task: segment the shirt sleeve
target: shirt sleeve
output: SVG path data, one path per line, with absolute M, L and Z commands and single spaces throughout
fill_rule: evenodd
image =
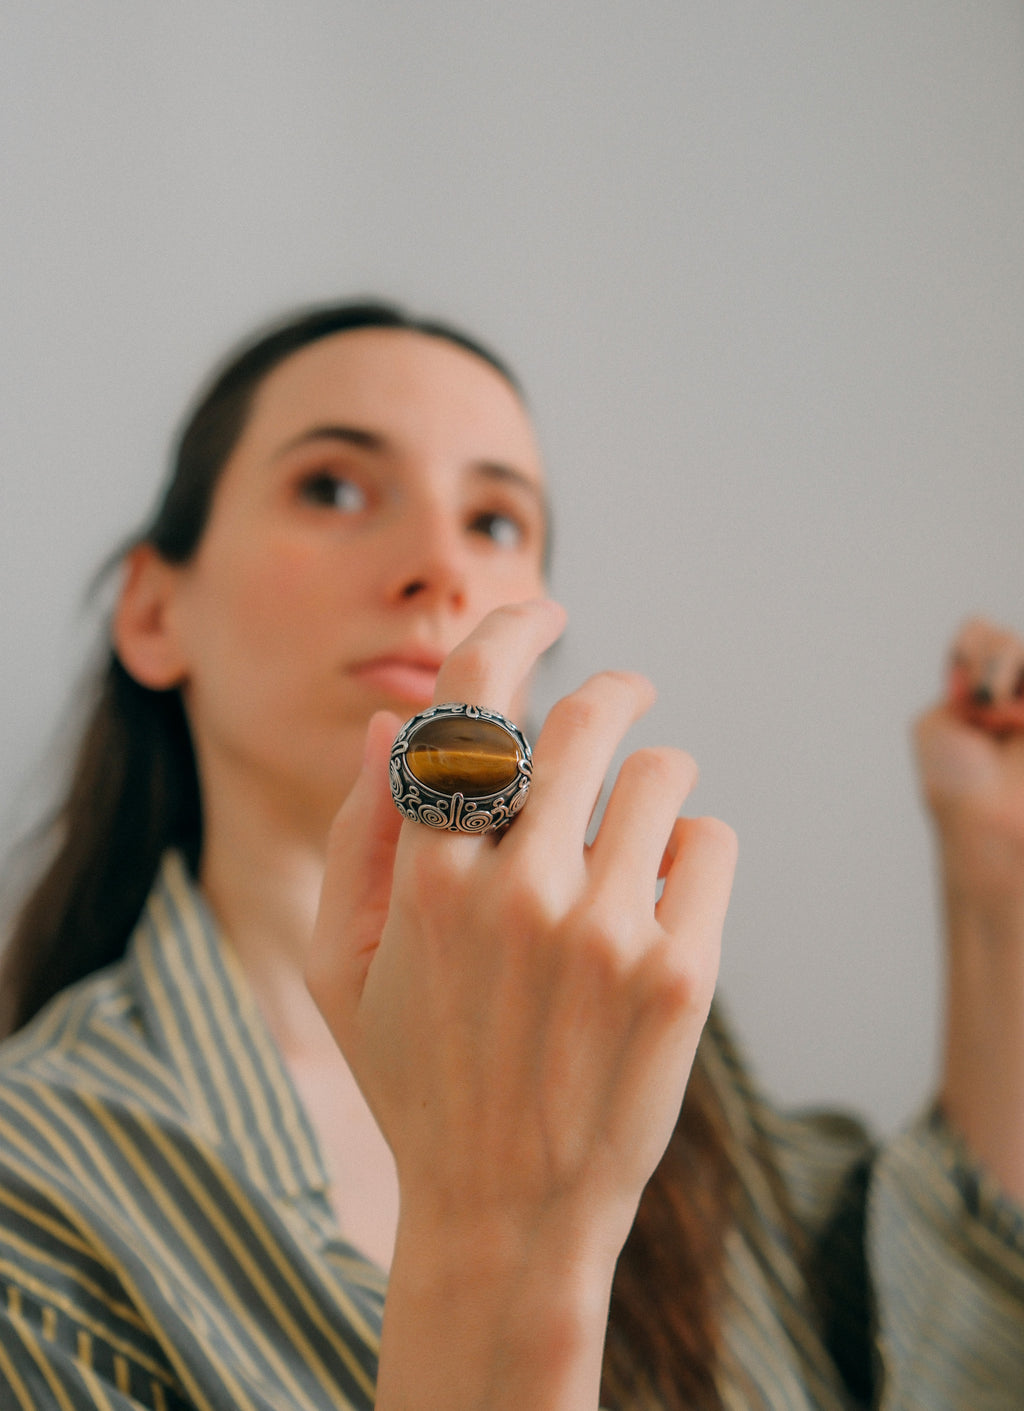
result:
M 809 1242 L 813 1285 L 826 1344 L 855 1403 L 887 1411 L 1019 1411 L 1024 1405 L 1024 1212 L 995 1185 L 935 1108 L 893 1138 L 874 1145 L 860 1123 L 830 1113 L 767 1116 L 773 1150 L 792 1211 Z
M 1020 1411 L 1024 1406 L 1024 1210 L 1001 1191 L 934 1107 L 896 1135 L 878 1142 L 860 1122 L 835 1112 L 780 1112 L 753 1087 L 744 1091 L 752 1141 L 764 1140 L 780 1191 L 780 1205 L 798 1230 L 817 1327 L 853 1405 L 882 1411 Z M 720 1050 L 737 1067 L 731 1083 L 739 1090 L 749 1079 L 726 1034 L 718 1036 Z
M 867 1203 L 867 1254 L 873 1288 L 880 1376 L 878 1381 L 881 1411 L 1003 1411 L 1024 1406 L 1024 1212 L 1002 1194 L 935 1110 L 879 1149 L 873 1164 Z

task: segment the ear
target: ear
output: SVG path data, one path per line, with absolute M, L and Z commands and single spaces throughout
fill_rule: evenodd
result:
M 113 618 L 113 641 L 118 658 L 128 673 L 140 684 L 155 690 L 169 689 L 182 683 L 185 677 L 185 659 L 174 629 L 173 614 L 170 610 L 182 570 L 161 557 L 151 545 L 143 543 L 131 550 L 125 561 L 123 580 Z

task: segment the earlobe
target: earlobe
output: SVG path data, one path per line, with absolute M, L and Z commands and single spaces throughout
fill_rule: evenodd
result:
M 164 690 L 180 685 L 185 677 L 185 661 L 174 627 L 171 609 L 180 570 L 162 558 L 151 545 L 145 543 L 135 547 L 125 558 L 122 583 L 113 619 L 113 641 L 116 654 L 127 672 L 140 684 L 154 690 Z

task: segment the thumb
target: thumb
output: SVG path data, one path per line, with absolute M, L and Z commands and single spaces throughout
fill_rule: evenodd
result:
M 306 974 L 307 987 L 340 1046 L 356 1015 L 368 969 L 379 942 L 389 908 L 395 854 L 402 821 L 391 796 L 388 771 L 390 750 L 402 722 L 391 712 L 378 712 L 369 723 L 361 768 L 355 783 L 333 823 L 328 840 L 325 874 Z

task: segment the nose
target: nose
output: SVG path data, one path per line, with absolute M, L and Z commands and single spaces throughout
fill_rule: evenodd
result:
M 388 596 L 394 603 L 415 602 L 424 606 L 445 606 L 456 611 L 465 608 L 468 599 L 469 581 L 468 546 L 464 532 L 449 514 L 437 507 L 406 516 L 401 533 L 393 544 L 394 556 L 388 568 Z

